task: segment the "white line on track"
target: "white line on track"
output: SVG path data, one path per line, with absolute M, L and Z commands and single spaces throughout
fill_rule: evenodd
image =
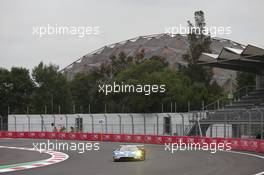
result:
M 230 152 L 231 153 L 245 155 L 258 158 L 263 159 L 264 159 L 264 156 L 262 156 L 254 154 L 244 152 L 232 151 L 227 151 L 225 152 Z M 261 172 L 256 174 L 253 175 L 264 175 L 264 171 Z
M 263 159 L 264 159 L 264 156 L 259 155 L 250 153 L 235 151 L 230 151 L 232 150 L 228 151 L 223 151 L 221 152 L 226 152 L 235 154 L 246 155 L 252 157 Z M 262 172 L 254 174 L 252 175 L 264 175 L 264 171 L 262 171 Z M 157 146 L 165 146 L 163 144 L 157 145 L 152 144 L 148 144 L 146 145 Z
M 44 150 L 41 152 L 51 155 L 51 158 L 46 159 L 42 160 L 29 162 L 25 162 L 17 164 L 1 166 L 5 168 L 3 168 L 2 169 L 0 165 L 0 173 L 15 171 L 28 169 L 40 167 L 46 166 L 54 164 L 67 160 L 69 157 L 69 155 L 61 152 L 50 150 Z M 16 147 L 0 146 L 0 148 L 15 149 L 20 150 L 35 151 L 39 152 L 40 151 L 32 148 Z

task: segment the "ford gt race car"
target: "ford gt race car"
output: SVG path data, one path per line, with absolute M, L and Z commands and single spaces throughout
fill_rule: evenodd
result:
M 113 151 L 113 161 L 130 160 L 145 160 L 146 152 L 143 145 L 119 145 L 121 146 L 117 149 Z

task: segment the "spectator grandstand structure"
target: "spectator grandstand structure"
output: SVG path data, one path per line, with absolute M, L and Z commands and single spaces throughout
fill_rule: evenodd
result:
M 61 70 L 65 74 L 68 80 L 72 80 L 77 73 L 88 73 L 92 70 L 96 69 L 103 64 L 107 64 L 110 60 L 111 55 L 117 55 L 121 52 L 125 53 L 127 56 L 131 56 L 133 57 L 140 53 L 144 53 L 144 58 L 148 59 L 153 56 L 159 56 L 164 57 L 168 62 L 171 69 L 177 69 L 179 65 L 187 65 L 186 59 L 185 61 L 182 56 L 188 52 L 189 44 L 187 36 L 178 34 L 174 35 L 161 33 L 163 34 L 160 34 L 141 36 L 133 38 L 123 41 L 105 46 L 83 56 L 67 66 Z M 217 68 L 213 68 L 214 78 L 220 86 L 224 87 L 226 90 L 230 90 L 230 87 L 236 77 L 236 72 L 231 70 L 225 70 Z M 211 50 L 213 54 L 219 54 L 223 47 L 231 47 L 237 49 L 243 49 L 244 45 L 227 39 L 214 37 L 211 44 Z
M 250 137 L 254 137 L 256 136 L 263 139 L 263 126 L 264 104 L 264 49 L 255 46 L 249 45 L 242 49 L 237 49 L 226 47 L 223 48 L 219 55 L 215 54 L 203 53 L 199 60 L 203 65 L 208 66 L 217 67 L 239 71 L 248 72 L 256 74 L 256 87 L 248 89 L 244 95 L 237 98 L 230 103 L 220 108 L 219 101 L 211 105 L 215 106 L 216 103 L 217 109 L 213 108 L 214 110 L 207 109 L 207 115 L 199 120 L 201 127 L 201 132 L 205 135 L 209 127 L 211 133 L 212 126 L 216 124 L 223 124 L 225 129 L 227 124 L 232 125 L 232 137 L 241 137 L 245 136 Z M 198 120 L 193 120 L 194 126 L 198 124 Z M 188 134 L 193 136 L 194 132 L 193 131 Z

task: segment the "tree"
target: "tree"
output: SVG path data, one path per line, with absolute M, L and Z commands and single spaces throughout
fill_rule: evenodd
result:
M 159 57 L 155 56 L 147 60 L 144 61 L 139 64 L 132 66 L 126 70 L 121 71 L 116 77 L 115 81 L 120 83 L 132 85 L 165 85 L 166 89 L 165 93 L 152 93 L 149 95 L 144 95 L 144 93 L 134 93 L 112 94 L 111 99 L 115 101 L 117 106 L 125 106 L 125 112 L 161 112 L 161 104 L 164 104 L 164 111 L 170 111 L 169 107 L 171 102 L 177 102 L 178 110 L 181 111 L 186 110 L 184 108 L 187 101 L 190 91 L 189 84 L 190 86 L 190 80 L 182 74 L 178 73 L 174 70 L 170 70 L 168 67 L 168 63 L 163 59 Z
M 86 113 L 91 112 L 90 110 L 89 112 L 89 106 L 92 107 L 92 113 L 93 112 L 95 112 L 102 111 L 103 107 L 102 102 L 104 98 L 103 98 L 102 94 L 98 94 L 98 85 L 103 76 L 96 71 L 94 71 L 88 74 L 83 74 L 81 73 L 76 75 L 72 81 L 70 82 L 71 86 L 71 91 L 73 100 L 77 108 L 77 112 L 84 113 L 82 112 Z
M 217 85 L 217 83 L 212 81 L 212 75 L 213 77 L 212 69 L 204 67 L 198 64 L 198 61 L 203 52 L 211 53 L 210 47 L 211 39 L 210 35 L 206 35 L 205 26 L 206 26 L 205 19 L 203 11 L 197 11 L 194 13 L 195 17 L 195 25 L 188 21 L 189 28 L 190 30 L 188 36 L 189 45 L 189 49 L 186 54 L 183 55 L 183 59 L 187 61 L 188 65 L 187 67 L 181 66 L 180 68 L 180 72 L 187 76 L 193 82 L 193 86 L 199 89 L 196 90 L 202 89 L 208 91 L 208 92 L 197 99 L 198 93 L 192 97 L 194 104 L 197 103 L 195 108 L 203 101 L 211 102 L 207 100 L 211 100 L 213 101 L 217 98 L 222 95 L 223 91 L 222 88 Z
M 33 106 L 34 112 L 39 113 L 59 113 L 59 109 L 61 113 L 66 113 L 71 111 L 71 100 L 70 87 L 65 77 L 62 73 L 58 72 L 58 67 L 54 65 L 45 65 L 41 62 L 40 64 L 33 69 L 32 74 L 33 79 L 35 82 L 37 87 L 33 95 Z M 46 107 L 46 112 L 45 110 Z
M 256 75 L 252 73 L 242 72 L 238 72 L 237 75 L 237 79 L 236 77 L 238 88 L 238 89 L 242 88 L 246 86 L 255 86 L 256 82 L 255 77 L 256 79 Z
M 9 112 L 12 113 L 25 113 L 27 112 L 27 108 L 30 104 L 31 94 L 34 88 L 34 84 L 31 78 L 27 69 L 23 68 L 12 67 L 10 72 L 9 71 L 5 69 L 0 69 L 0 97 L 1 107 L 0 107 L 2 116 L 3 115 L 7 115 L 8 109 L 9 107 Z
M 10 73 L 10 81 L 12 85 L 12 86 L 9 99 L 10 112 L 15 113 L 26 113 L 27 111 L 27 107 L 30 107 L 31 95 L 34 89 L 34 83 L 31 78 L 28 70 L 24 68 L 18 68 L 12 67 Z
M 204 34 L 205 28 L 205 20 L 203 11 L 197 11 L 194 13 L 195 17 L 195 25 L 194 25 L 189 21 L 188 20 L 189 30 L 188 38 L 189 44 L 189 49 L 186 54 L 183 55 L 183 59 L 187 61 L 188 65 L 188 67 L 182 67 L 182 71 L 193 81 L 197 81 L 202 82 L 208 85 L 209 85 L 210 81 L 211 81 L 212 75 L 211 69 L 205 68 L 198 64 L 198 61 L 202 53 L 202 52 L 206 52 L 211 53 L 210 49 L 211 39 L 210 35 L 206 35 Z
M 11 93 L 12 85 L 10 81 L 9 71 L 5 69 L 1 68 L 0 69 L 0 115 L 6 116 L 8 112 L 8 104 L 10 93 Z

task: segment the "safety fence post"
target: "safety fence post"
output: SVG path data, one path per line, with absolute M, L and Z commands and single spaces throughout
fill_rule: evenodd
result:
M 144 124 L 144 135 L 146 135 L 146 119 L 145 114 L 143 114 L 143 118 L 144 122 L 143 120 Z
M 263 110 L 259 109 L 258 110 L 259 113 L 261 118 L 260 119 L 260 139 L 263 140 L 263 131 L 264 133 L 263 126 L 263 121 L 264 115 Z
M 17 126 L 16 117 L 17 116 L 13 115 L 15 124 L 15 133 L 17 130 Z
M 108 115 L 104 114 L 105 122 L 105 133 L 108 133 L 108 129 L 107 124 L 108 126 L 107 120 L 107 116 Z
M 212 137 L 213 133 L 213 126 L 214 125 L 210 124 L 210 137 Z
M 264 135 L 264 130 L 263 127 L 264 129 L 263 124 L 264 120 L 263 122 L 264 118 L 264 114 L 262 110 L 261 115 L 261 131 L 260 129 L 261 135 L 261 140 L 263 140 L 264 138 L 263 133 Z
M 226 134 L 227 120 L 227 114 L 223 115 L 225 116 L 224 121 L 224 138 L 226 138 Z
M 43 115 L 40 115 L 41 119 L 41 132 L 43 132 L 44 128 L 43 124 L 44 125 Z
M 93 134 L 94 132 L 94 117 L 91 113 L 90 115 L 91 119 L 92 131 Z
M 68 132 L 68 117 L 66 113 L 65 115 L 66 127 L 66 132 Z M 55 124 L 55 123 L 54 122 L 54 124 Z
M 263 133 L 264 135 L 264 131 L 263 127 L 264 129 L 263 125 L 264 115 L 262 110 L 261 121 L 261 140 L 263 140 L 264 138 Z
M 134 136 L 134 119 L 133 114 L 130 114 L 131 118 L 131 125 L 132 133 Z
M 250 136 L 252 135 L 251 126 L 251 118 L 252 114 L 251 116 L 251 111 L 248 110 L 246 111 L 248 115 L 248 120 L 247 131 L 247 135 Z
M 26 116 L 28 120 L 28 132 L 32 131 L 31 130 L 30 123 L 30 119 L 29 115 L 26 115 Z
M 184 125 L 184 115 L 182 113 L 180 114 L 182 119 L 182 124 L 181 122 L 182 126 L 182 136 L 185 136 L 184 130 L 185 132 Z
M 119 134 L 123 133 L 122 132 L 122 125 L 121 127 L 122 123 L 121 120 L 121 116 L 122 115 L 118 114 L 119 120 Z
M 3 131 L 3 118 L 0 114 L 0 116 L 1 124 L 0 122 L 1 126 L 0 124 L 1 128 L 0 131 Z
M 155 134 L 159 135 L 159 117 L 157 113 L 156 116 L 157 122 L 156 120 L 157 124 L 157 128 L 156 126 L 157 132 L 156 130 L 157 133 Z
M 52 115 L 53 117 L 53 123 L 55 127 L 56 125 L 56 119 L 54 114 Z

